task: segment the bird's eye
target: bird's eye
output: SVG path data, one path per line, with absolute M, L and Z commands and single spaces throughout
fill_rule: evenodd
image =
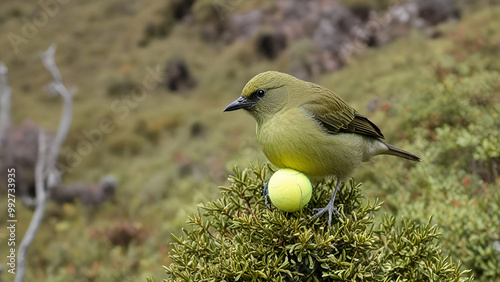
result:
M 265 96 L 266 92 L 264 89 L 258 89 L 256 93 L 259 98 L 263 98 Z

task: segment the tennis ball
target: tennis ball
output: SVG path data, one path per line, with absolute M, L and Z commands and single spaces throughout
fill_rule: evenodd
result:
M 289 168 L 285 168 L 279 170 L 273 174 L 268 184 L 268 194 L 271 201 L 277 208 L 286 212 L 295 212 L 300 210 L 310 201 L 312 194 L 312 186 L 310 181 L 307 176 L 300 172 Z

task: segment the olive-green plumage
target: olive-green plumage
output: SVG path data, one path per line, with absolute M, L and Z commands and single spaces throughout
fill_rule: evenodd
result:
M 374 156 L 382 154 L 393 155 L 415 161 L 420 161 L 419 157 L 383 142 L 384 136 L 376 125 L 345 103 L 343 99 L 333 92 L 319 85 L 298 79 L 290 75 L 274 71 L 268 71 L 257 75 L 247 83 L 241 93 L 241 97 L 226 107 L 225 111 L 244 109 L 252 115 L 257 122 L 257 139 L 266 157 L 278 168 L 291 168 L 302 172 L 314 179 L 320 179 L 326 176 L 335 175 L 341 180 L 347 180 L 359 165 Z M 333 209 L 334 194 L 331 203 Z
M 257 121 L 257 139 L 264 153 L 271 163 L 280 168 L 292 168 L 302 172 L 313 178 L 324 177 L 330 175 L 334 175 L 344 180 L 350 177 L 356 168 L 362 163 L 379 154 L 390 154 L 416 161 L 421 161 L 417 156 L 391 146 L 381 141 L 384 137 L 378 127 L 344 102 L 342 98 L 333 92 L 319 85 L 300 80 L 290 75 L 274 71 L 268 71 L 257 75 L 246 84 L 239 99 L 227 107 L 226 111 L 244 107 Z M 264 92 L 259 98 L 259 90 Z

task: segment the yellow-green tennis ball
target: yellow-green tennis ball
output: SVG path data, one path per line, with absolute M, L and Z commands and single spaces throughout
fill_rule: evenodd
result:
M 312 194 L 312 186 L 308 177 L 301 172 L 287 168 L 283 168 L 274 173 L 269 182 L 268 187 L 268 194 L 271 201 L 277 208 L 286 212 L 295 212 L 300 210 L 310 201 Z

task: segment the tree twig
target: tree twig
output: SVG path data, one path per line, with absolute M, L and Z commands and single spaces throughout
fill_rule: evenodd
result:
M 54 80 L 48 87 L 54 92 L 52 93 L 61 95 L 64 101 L 62 115 L 57 133 L 49 152 L 48 164 L 46 168 L 47 172 L 55 170 L 55 164 L 63 143 L 67 136 L 70 126 L 72 118 L 72 98 L 76 90 L 74 88 L 70 90 L 67 89 L 62 82 L 62 78 L 58 68 L 56 67 L 54 56 L 56 48 L 56 44 L 53 44 L 44 52 L 40 54 L 42 62 L 46 68 L 51 74 Z M 53 188 L 58 183 L 49 183 L 49 188 Z
M 46 138 L 44 130 L 40 128 L 38 136 L 38 156 L 35 168 L 36 200 L 37 204 L 29 226 L 20 244 L 18 252 L 18 261 L 15 282 L 24 282 L 24 277 L 26 265 L 26 258 L 27 250 L 34 239 L 43 218 L 46 200 L 47 200 L 45 188 L 45 177 L 44 173 L 46 162 Z
M 244 191 L 242 191 L 239 195 L 241 199 L 243 199 L 245 203 L 247 210 L 252 214 L 254 219 L 258 222 L 258 220 L 251 207 L 244 193 Z
M 46 51 L 40 54 L 40 56 L 42 60 L 42 62 L 46 69 L 50 72 L 54 79 L 54 82 L 58 84 L 62 84 L 62 77 L 55 63 L 55 53 L 57 46 L 56 44 L 52 44 Z
M 10 100 L 11 94 L 11 89 L 8 87 L 7 78 L 8 69 L 3 62 L 0 62 L 0 147 L 5 139 L 7 130 L 10 124 L 10 112 L 11 104 Z
M 56 49 L 55 45 L 51 45 L 47 51 L 43 52 L 40 56 L 44 65 L 54 78 L 54 82 L 49 85 L 49 89 L 54 93 L 62 95 L 63 101 L 63 108 L 58 130 L 49 150 L 47 150 L 46 137 L 42 128 L 39 133 L 38 147 L 38 156 L 35 168 L 36 194 L 36 207 L 28 229 L 21 242 L 18 252 L 18 262 L 15 282 L 23 282 L 26 266 L 26 255 L 29 247 L 35 237 L 43 218 L 46 203 L 50 195 L 50 191 L 60 182 L 60 173 L 55 166 L 61 147 L 67 136 L 72 118 L 72 99 L 75 89 L 69 90 L 62 84 L 62 79 L 59 71 L 55 63 L 54 55 Z

